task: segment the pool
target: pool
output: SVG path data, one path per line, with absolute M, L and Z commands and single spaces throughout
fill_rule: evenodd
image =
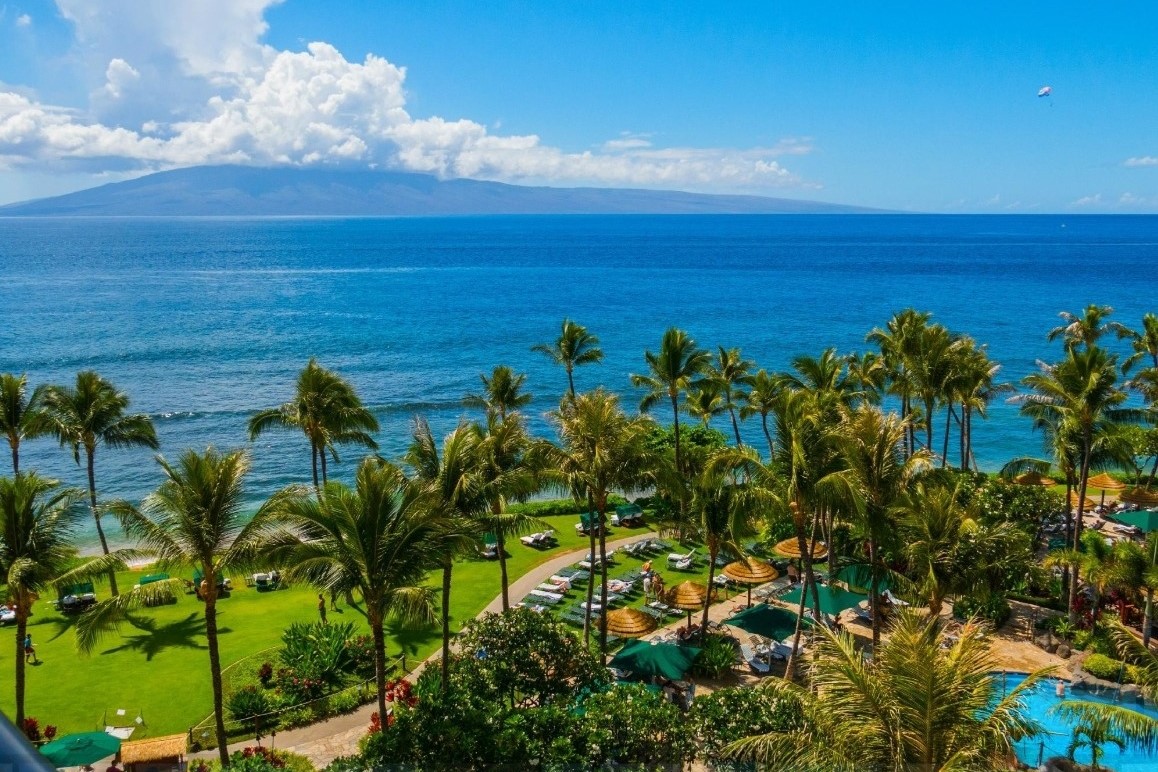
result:
M 1038 683 L 1024 698 L 1028 714 L 1049 732 L 1036 738 L 1024 740 L 1015 744 L 1017 757 L 1035 769 L 1040 759 L 1066 755 L 1066 749 L 1072 737 L 1072 723 L 1049 712 L 1060 700 L 1055 694 L 1055 679 L 1047 679 Z M 1158 753 L 1151 753 L 1132 747 L 1120 752 L 1115 745 L 1106 745 L 1099 765 L 1121 772 L 1142 772 L 1158 769 Z M 1090 691 L 1072 691 L 1067 687 L 1067 698 L 1091 702 L 1115 704 L 1115 692 L 1102 696 Z M 1022 682 L 1026 676 L 1019 673 L 1004 674 L 1005 689 L 1011 690 Z M 1158 720 L 1158 710 L 1151 705 L 1124 704 Z M 1091 757 L 1089 750 L 1083 747 L 1076 755 L 1076 761 L 1089 765 Z M 1003 674 L 997 673 L 999 694 L 1002 687 Z

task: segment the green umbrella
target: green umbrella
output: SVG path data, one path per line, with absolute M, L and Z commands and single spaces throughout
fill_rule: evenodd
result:
M 751 633 L 775 640 L 780 641 L 794 634 L 797 615 L 784 609 L 765 604 L 761 604 L 735 614 L 726 620 L 726 624 L 737 627 Z M 810 623 L 806 617 L 805 622 Z
M 609 667 L 630 672 L 636 677 L 642 679 L 657 676 L 672 680 L 681 680 L 699 654 L 700 649 L 672 644 L 641 641 L 631 641 L 624 646 L 609 663 Z
M 1158 530 L 1158 511 L 1150 510 L 1140 510 L 1142 511 L 1122 512 L 1114 513 L 1111 517 L 1115 520 L 1138 528 L 1145 532 L 1149 532 Z
M 116 754 L 120 750 L 121 740 L 103 732 L 90 732 L 68 735 L 40 747 L 41 754 L 48 758 L 56 767 L 69 767 L 87 765 Z

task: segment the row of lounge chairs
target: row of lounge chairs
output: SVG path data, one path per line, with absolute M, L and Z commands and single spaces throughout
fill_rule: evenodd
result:
M 520 537 L 520 542 L 526 546 L 541 549 L 546 549 L 557 545 L 557 539 L 554 529 L 548 529 L 548 530 L 527 535 Z

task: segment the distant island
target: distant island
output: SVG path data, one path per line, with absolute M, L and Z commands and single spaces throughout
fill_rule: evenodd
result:
M 204 166 L 155 173 L 133 180 L 109 184 L 60 196 L 0 206 L 0 216 L 422 216 L 516 214 L 738 214 L 869 213 L 880 210 L 819 202 L 745 195 L 717 195 L 663 190 L 524 186 L 467 179 L 442 180 L 427 174 L 362 170 L 332 170 L 230 166 Z

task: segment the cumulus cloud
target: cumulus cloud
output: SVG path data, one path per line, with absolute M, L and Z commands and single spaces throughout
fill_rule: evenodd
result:
M 1124 163 L 1125 166 L 1130 167 L 1143 167 L 1158 166 L 1158 157 L 1152 156 L 1129 157 Z
M 518 181 L 738 189 L 811 185 L 781 165 L 780 157 L 806 154 L 813 148 L 809 139 L 789 138 L 751 149 L 656 147 L 648 135 L 625 133 L 593 151 L 569 152 L 547 145 L 537 135 L 498 135 L 473 120 L 411 116 L 406 108 L 405 69 L 375 54 L 353 62 L 327 42 L 312 42 L 302 51 L 278 51 L 260 42 L 271 0 L 204 0 L 195 7 L 166 0 L 140 0 L 127 15 L 114 0 L 57 0 L 62 14 L 74 24 L 79 56 L 102 73 L 86 110 L 43 104 L 26 94 L 0 88 L 0 158 L 8 168 L 24 165 L 154 169 L 213 163 L 268 165 L 358 165 L 426 172 L 442 176 Z
M 18 16 L 15 20 L 15 26 L 19 28 L 26 28 L 32 26 L 32 19 L 30 15 L 25 13 Z
M 1103 197 L 1101 193 L 1084 196 L 1070 203 L 1071 208 L 1082 208 L 1097 207 L 1103 205 Z

